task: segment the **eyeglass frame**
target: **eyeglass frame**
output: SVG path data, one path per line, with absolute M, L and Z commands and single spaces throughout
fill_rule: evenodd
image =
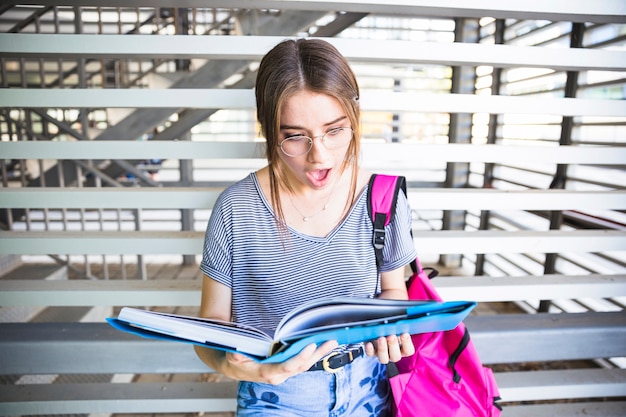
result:
M 354 139 L 354 130 L 350 127 L 338 127 L 332 129 L 321 135 L 313 136 L 313 137 L 305 135 L 294 135 L 287 137 L 280 142 L 278 146 L 285 155 L 289 157 L 296 157 L 303 156 L 309 153 L 313 146 L 313 141 L 317 138 L 321 138 L 323 143 L 326 148 L 330 150 L 334 149 L 338 149 L 342 146 L 338 146 L 337 148 L 329 148 L 326 143 L 325 139 L 327 135 L 334 132 L 348 130 L 351 134 L 350 138 L 345 145 L 349 144 L 352 139 Z M 303 153 L 295 155 L 287 153 L 283 148 L 284 143 L 295 138 L 308 139 L 309 147 L 307 151 Z

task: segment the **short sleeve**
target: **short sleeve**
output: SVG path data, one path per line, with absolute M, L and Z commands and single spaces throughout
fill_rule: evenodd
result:
M 383 251 L 383 257 L 384 261 L 381 268 L 381 272 L 391 271 L 407 265 L 414 260 L 417 256 L 411 232 L 412 220 L 411 209 L 407 198 L 404 192 L 400 192 L 397 199 L 395 216 L 391 222 L 385 228 L 387 237 Z
M 233 273 L 232 257 L 233 251 L 232 244 L 233 240 L 232 231 L 232 208 L 230 204 L 231 200 L 228 195 L 228 191 L 225 191 L 218 199 L 215 204 L 206 229 L 200 270 L 209 277 L 231 288 L 233 285 Z

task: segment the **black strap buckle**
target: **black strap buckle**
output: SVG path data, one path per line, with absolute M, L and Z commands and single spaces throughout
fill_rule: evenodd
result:
M 373 244 L 374 248 L 379 250 L 383 249 L 385 242 L 385 230 L 383 229 L 374 229 L 373 234 Z

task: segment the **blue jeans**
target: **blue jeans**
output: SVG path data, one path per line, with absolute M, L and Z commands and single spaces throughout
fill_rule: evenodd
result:
M 246 382 L 239 383 L 237 416 L 261 416 L 334 417 L 344 416 L 357 417 L 381 417 L 390 415 L 391 400 L 385 365 L 380 364 L 376 358 L 361 357 L 333 374 L 323 371 L 312 371 L 299 374 L 278 385 Z

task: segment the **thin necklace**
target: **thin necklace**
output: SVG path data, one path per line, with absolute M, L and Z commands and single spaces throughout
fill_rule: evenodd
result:
M 290 201 L 295 210 L 302 216 L 302 221 L 307 222 L 314 217 L 327 210 L 328 206 L 336 187 L 338 181 L 336 181 L 332 189 L 326 202 L 322 208 L 322 209 L 313 214 L 308 216 L 303 214 L 294 203 L 291 193 L 288 193 Z

